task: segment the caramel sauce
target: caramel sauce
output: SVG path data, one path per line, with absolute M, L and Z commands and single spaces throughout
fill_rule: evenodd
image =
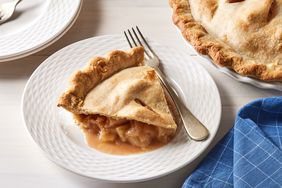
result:
M 89 146 L 98 150 L 105 153 L 116 155 L 126 155 L 142 153 L 154 150 L 161 147 L 165 145 L 166 143 L 155 142 L 149 145 L 148 147 L 144 148 L 137 147 L 132 145 L 128 143 L 120 142 L 122 141 L 118 140 L 114 142 L 101 142 L 98 137 L 98 134 L 93 131 L 93 129 L 82 129 L 84 133 L 85 139 L 88 145 Z

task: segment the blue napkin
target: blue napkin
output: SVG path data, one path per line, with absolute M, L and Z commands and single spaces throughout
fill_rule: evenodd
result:
M 207 156 L 204 160 L 188 178 L 183 185 L 183 188 L 194 187 L 192 188 L 213 187 L 217 188 L 230 187 L 244 188 L 246 187 L 277 188 L 282 188 L 282 97 L 275 97 L 257 100 L 247 105 L 240 110 L 236 118 L 235 124 L 231 131 L 225 136 Z

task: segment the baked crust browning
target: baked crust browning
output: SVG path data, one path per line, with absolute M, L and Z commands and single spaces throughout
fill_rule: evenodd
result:
M 144 49 L 141 47 L 136 47 L 127 52 L 116 50 L 109 53 L 105 58 L 101 57 L 97 57 L 91 60 L 89 64 L 81 70 L 75 72 L 70 81 L 69 87 L 60 97 L 57 106 L 62 107 L 74 114 L 79 114 L 90 115 L 97 114 L 116 119 L 136 120 L 137 121 L 153 125 L 176 130 L 176 124 L 171 113 L 166 100 L 165 94 L 158 78 L 153 68 L 144 65 Z
M 97 57 L 91 60 L 87 66 L 82 69 L 75 72 L 70 81 L 69 88 L 59 97 L 58 106 L 64 108 L 72 113 L 75 121 L 84 131 L 88 135 L 96 135 L 99 141 L 104 143 L 109 142 L 117 146 L 121 143 L 125 143 L 142 148 L 146 148 L 155 144 L 164 144 L 170 141 L 175 134 L 177 127 L 169 105 L 166 99 L 165 93 L 154 69 L 148 66 L 144 65 L 144 49 L 141 47 L 136 47 L 127 52 L 116 50 L 109 53 L 105 58 L 101 57 Z
M 79 114 L 81 109 L 80 108 L 83 102 L 89 91 L 101 82 L 117 72 L 126 68 L 136 66 L 143 65 L 144 55 L 144 49 L 141 47 L 136 47 L 127 52 L 118 50 L 111 51 L 106 57 L 97 57 L 93 58 L 85 68 L 75 73 L 70 80 L 69 89 L 60 96 L 57 107 L 62 107 L 66 109 L 71 112 Z
M 242 75 L 253 77 L 263 80 L 270 81 L 282 81 L 282 66 L 281 62 L 282 42 L 282 30 L 277 27 L 264 27 L 270 20 L 272 25 L 281 25 L 281 20 L 278 18 L 276 22 L 272 20 L 276 13 L 277 15 L 277 2 L 270 0 L 265 0 L 251 11 L 245 7 L 243 7 L 245 12 L 242 16 L 238 15 L 238 21 L 240 32 L 246 30 L 255 33 L 253 37 L 248 33 L 249 37 L 243 45 L 238 49 L 233 46 L 228 42 L 228 38 L 221 39 L 210 33 L 207 30 L 202 24 L 193 17 L 191 7 L 189 0 L 168 0 L 173 10 L 173 21 L 181 31 L 184 38 L 190 42 L 198 52 L 205 55 L 209 55 L 215 64 L 229 68 Z M 213 12 L 217 6 L 215 1 L 210 1 L 210 3 L 202 3 L 203 0 L 200 0 L 201 7 L 205 7 L 209 10 Z M 260 33 L 256 33 L 262 26 L 265 32 L 273 34 L 272 36 L 263 37 L 262 30 Z M 229 1 L 227 0 L 226 3 L 239 4 L 245 1 Z M 208 18 L 210 17 L 210 12 L 205 13 Z M 281 2 L 279 0 L 279 6 L 281 6 Z M 267 63 L 263 62 L 267 60 Z

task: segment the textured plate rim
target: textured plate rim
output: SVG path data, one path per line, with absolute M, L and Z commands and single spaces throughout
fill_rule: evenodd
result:
M 57 165 L 66 170 L 70 172 L 72 172 L 80 176 L 84 177 L 98 180 L 103 182 L 116 183 L 129 183 L 142 182 L 154 179 L 159 178 L 172 173 L 186 166 L 191 163 L 196 159 L 203 153 L 204 153 L 214 140 L 218 132 L 220 125 L 222 114 L 222 105 L 219 91 L 217 86 L 213 78 L 203 66 L 199 64 L 199 65 L 206 73 L 209 78 L 210 78 L 211 84 L 213 84 L 216 90 L 216 97 L 219 103 L 219 107 L 218 112 L 219 113 L 218 118 L 216 122 L 214 135 L 210 136 L 210 140 L 203 142 L 206 142 L 205 146 L 192 158 L 181 165 L 177 166 L 177 167 L 167 171 L 167 172 L 162 173 L 149 177 L 140 179 L 136 178 L 137 179 L 117 180 L 103 179 L 105 178 L 89 176 L 91 175 L 82 174 L 74 169 L 69 168 L 68 166 L 63 166 L 65 165 L 60 163 L 62 162 L 57 161 L 47 152 L 43 150 L 43 149 L 31 134 L 26 124 L 26 121 L 24 113 L 24 104 L 23 106 L 26 91 L 29 85 L 29 84 L 41 66 L 42 66 L 47 63 L 45 61 L 50 58 L 51 56 L 46 59 L 46 60 L 40 64 L 32 74 L 26 84 L 24 88 L 21 100 L 21 109 L 22 119 L 26 130 L 29 135 L 29 136 L 33 141 L 40 149 L 48 159 Z M 100 35 L 102 36 L 98 36 L 85 39 L 78 41 L 68 45 L 54 53 L 52 56 L 60 52 L 66 48 L 67 47 L 69 47 L 74 44 L 84 41 L 95 38 L 109 37 L 116 36 L 122 36 L 120 35 Z M 193 56 L 189 56 L 193 59 L 194 59 Z M 181 51 L 184 53 L 181 49 L 177 51 Z M 161 43 L 157 43 L 157 44 L 162 45 Z
M 75 12 L 72 16 L 71 19 L 69 19 L 66 25 L 61 30 L 56 33 L 56 35 L 51 36 L 49 39 L 31 48 L 24 51 L 3 56 L 0 56 L 0 63 L 14 60 L 29 56 L 44 49 L 48 47 L 57 41 L 67 33 L 74 24 L 79 16 L 80 13 L 82 8 L 83 0 L 78 0 L 79 2 L 79 4 Z

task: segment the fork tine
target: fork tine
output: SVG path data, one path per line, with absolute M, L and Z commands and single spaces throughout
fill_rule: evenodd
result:
M 130 47 L 132 48 L 133 47 L 125 31 L 124 30 L 124 34 Z
M 145 47 L 143 45 L 135 31 L 133 27 L 132 29 L 133 33 L 134 33 L 135 37 L 140 45 L 140 46 Z M 151 56 L 144 47 L 144 50 L 144 51 L 146 55 L 150 58 L 151 58 Z
M 138 46 L 136 42 L 129 29 L 127 30 L 131 38 L 131 39 L 135 45 L 136 46 Z
M 143 45 L 140 40 L 135 31 L 134 28 L 131 28 L 138 42 L 142 47 Z
M 131 42 L 131 41 L 132 40 L 135 45 L 136 46 L 138 46 L 133 36 L 130 31 L 131 30 L 127 30 L 128 32 L 128 34 L 127 34 L 125 30 L 124 33 L 124 34 L 128 43 L 131 48 L 133 48 L 133 46 Z M 144 47 L 140 40 L 137 35 L 133 28 L 132 29 L 132 30 L 140 46 Z M 151 57 L 148 52 L 147 52 L 145 48 L 144 48 L 145 56 L 145 57 L 150 58 L 151 58 Z M 129 35 L 131 39 L 130 41 L 129 37 L 127 36 Z
M 156 58 L 157 56 L 151 48 L 147 42 L 145 38 L 138 27 L 137 25 L 136 28 L 138 32 L 145 44 L 149 50 L 151 54 L 153 54 Z

